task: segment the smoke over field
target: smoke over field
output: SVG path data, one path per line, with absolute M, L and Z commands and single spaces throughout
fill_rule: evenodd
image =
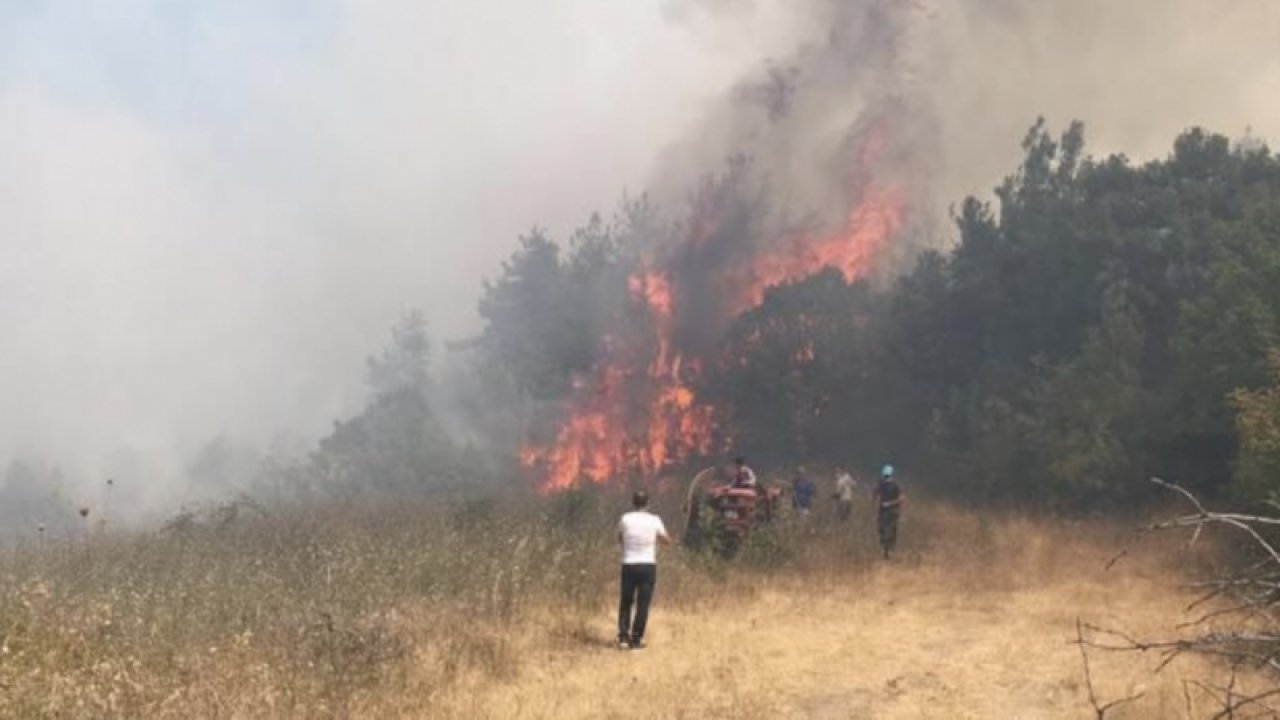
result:
M 22 717 L 519 717 L 1055 716 L 1090 707 L 1098 717 L 1225 715 L 1275 696 L 1275 552 L 1255 511 L 1280 496 L 1280 157 L 1266 143 L 1280 136 L 1280 3 L 1209 0 L 522 0 L 126 2 L 0 4 L 0 715 Z M 686 543 L 664 550 L 650 654 L 618 654 L 608 622 L 617 582 L 618 515 L 634 486 L 651 489 L 654 509 Z M 1141 544 L 1108 561 L 1171 488 L 1196 511 L 1150 527 L 1191 531 L 1192 548 Z M 735 454 L 749 456 L 758 489 L 715 487 Z M 897 504 L 863 492 L 877 475 L 898 477 Z M 1201 532 L 1212 524 L 1253 533 L 1252 550 Z M 1113 649 L 1160 648 L 1161 674 Z M 1203 580 L 1212 597 L 1177 588 Z
M 1195 124 L 1266 139 L 1280 134 L 1280 74 L 1272 45 L 1280 25 L 1280 10 L 1267 3 L 1101 2 L 747 0 L 520 4 L 494 0 L 457 6 L 335 1 L 309 4 L 245 3 L 169 12 L 129 2 L 107 14 L 67 4 L 24 3 L 0 10 L 0 461 L 69 498 L 98 502 L 104 477 L 117 476 L 121 507 L 163 506 L 228 490 L 272 447 L 293 458 L 363 405 L 361 366 L 400 311 L 421 306 L 436 338 L 470 338 L 482 324 L 474 309 L 478 290 L 523 229 L 540 222 L 561 238 L 593 209 L 609 208 L 624 188 L 647 196 L 676 229 L 637 247 L 639 269 L 618 283 L 643 306 L 635 333 L 573 376 L 592 398 L 618 397 L 610 368 L 644 369 L 643 387 L 627 389 L 627 419 L 612 401 L 571 400 L 568 415 L 612 438 L 595 451 L 574 440 L 573 420 L 541 430 L 525 450 L 536 462 L 598 474 L 623 458 L 651 471 L 683 455 L 718 451 L 703 387 L 717 336 L 763 301 L 764 288 L 834 266 L 846 278 L 886 282 L 909 266 L 918 250 L 954 244 L 946 213 L 968 193 L 986 194 L 1018 160 L 1018 139 L 1036 116 L 1087 122 L 1094 151 L 1161 157 L 1178 131 Z M 617 425 L 641 425 L 617 441 Z

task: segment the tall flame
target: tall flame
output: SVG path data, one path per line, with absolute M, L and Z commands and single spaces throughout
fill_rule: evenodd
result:
M 652 264 L 634 274 L 627 285 L 633 302 L 646 313 L 652 337 L 606 343 L 605 359 L 591 376 L 578 379 L 564 419 L 552 443 L 526 447 L 521 454 L 522 464 L 542 474 L 541 491 L 549 492 L 571 488 L 584 481 L 601 484 L 630 475 L 655 476 L 692 456 L 716 450 L 715 408 L 699 402 L 691 386 L 703 367 L 697 357 L 685 358 L 676 343 L 676 329 L 681 297 L 670 273 Z M 906 193 L 897 186 L 862 179 L 852 185 L 850 206 L 840 230 L 825 236 L 803 234 L 781 240 L 743 264 L 718 269 L 718 276 L 702 279 L 718 288 L 731 318 L 762 304 L 767 289 L 800 280 L 833 266 L 850 282 L 867 276 L 904 225 L 907 207 Z M 866 174 L 886 144 L 885 126 L 870 126 L 855 154 L 855 172 Z M 713 212 L 696 213 L 686 245 L 699 246 L 709 242 L 719 221 Z
M 632 298 L 648 310 L 654 332 L 654 356 L 642 373 L 634 370 L 626 349 L 614 342 L 606 353 L 610 356 L 593 382 L 577 383 L 573 407 L 550 446 L 524 448 L 520 459 L 525 466 L 542 468 L 547 476 L 540 489 L 547 492 L 571 488 L 583 479 L 600 484 L 633 471 L 654 476 L 676 460 L 694 453 L 709 453 L 713 432 L 711 408 L 697 404 L 686 378 L 697 374 L 697 363 L 685 364 L 673 345 L 675 303 L 670 282 L 664 274 L 655 270 L 639 271 L 628 280 Z M 631 394 L 647 397 L 637 420 L 631 413 L 636 404 Z
M 901 189 L 891 186 L 867 186 L 860 200 L 850 211 L 844 228 L 838 233 L 815 240 L 805 235 L 793 237 L 781 246 L 757 257 L 751 265 L 732 279 L 734 286 L 743 289 L 733 300 L 732 311 L 734 316 L 760 305 L 767 289 L 801 280 L 827 267 L 838 269 L 849 282 L 866 277 L 872 270 L 876 261 L 904 224 L 906 201 Z

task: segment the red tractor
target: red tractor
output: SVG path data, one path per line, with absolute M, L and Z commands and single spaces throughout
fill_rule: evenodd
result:
M 783 490 L 778 487 L 767 487 L 762 484 L 752 487 L 734 486 L 729 479 L 733 476 L 718 466 L 699 472 L 691 482 L 686 503 L 686 526 L 683 534 L 684 544 L 694 550 L 708 545 L 727 557 L 732 557 L 752 530 L 758 525 L 771 522 L 777 517 L 782 506 Z

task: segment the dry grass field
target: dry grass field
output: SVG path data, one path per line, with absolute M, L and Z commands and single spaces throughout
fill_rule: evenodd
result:
M 270 514 L 241 509 L 185 519 L 153 533 L 95 534 L 0 553 L 0 716 L 76 718 L 438 717 L 443 718 L 1092 718 L 1075 631 L 1076 618 L 1146 636 L 1172 636 L 1190 598 L 1183 582 L 1213 561 L 1207 546 L 1189 553 L 1171 543 L 1147 543 L 1109 572 L 1104 566 L 1128 536 L 1119 524 L 979 515 L 937 504 L 917 503 L 904 518 L 901 555 L 889 564 L 877 559 L 869 520 L 843 527 L 821 517 L 806 523 L 787 522 L 750 544 L 732 565 L 676 549 L 663 554 L 648 649 L 631 653 L 611 648 L 616 562 L 611 533 L 620 495 L 575 494 L 549 499 L 386 506 L 334 505 Z M 1210 699 L 1190 682 L 1222 676 L 1222 669 L 1187 657 L 1153 675 L 1156 657 L 1092 650 L 1095 692 L 1102 701 L 1143 693 L 1108 718 L 1212 716 Z M 671 526 L 677 509 L 662 506 Z

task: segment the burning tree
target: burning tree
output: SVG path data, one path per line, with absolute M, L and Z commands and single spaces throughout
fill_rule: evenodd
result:
M 733 444 L 724 409 L 699 390 L 723 363 L 724 339 L 730 326 L 763 303 L 771 289 L 800 282 L 832 268 L 847 284 L 888 274 L 906 253 L 897 253 L 921 189 L 919 113 L 899 92 L 909 75 L 900 59 L 906 23 L 916 11 L 910 3 L 872 2 L 830 6 L 832 30 L 825 44 L 804 47 L 787 63 L 769 65 L 761 78 L 736 88 L 716 138 L 731 159 L 723 172 L 698 184 L 683 221 L 640 246 L 629 260 L 623 310 L 601 327 L 591 368 L 573 372 L 570 391 L 549 408 L 553 428 L 536 434 L 519 455 L 547 491 L 629 476 L 655 477 L 697 456 L 720 451 Z M 794 358 L 800 364 L 813 361 L 814 344 Z
M 760 234 L 769 224 L 761 215 L 765 206 L 751 202 L 745 161 L 732 164 L 727 175 L 705 186 L 692 203 L 691 215 L 678 239 L 642 261 L 627 281 L 630 307 L 638 319 L 631 332 L 605 334 L 601 357 L 590 373 L 578 375 L 553 438 L 527 446 L 521 453 L 522 463 L 544 474 L 543 490 L 565 489 L 583 480 L 600 483 L 631 474 L 653 477 L 693 456 L 704 455 L 730 443 L 718 430 L 718 411 L 695 392 L 731 322 L 760 305 L 769 289 L 798 282 L 831 267 L 848 283 L 866 278 L 881 269 L 885 250 L 901 233 L 906 221 L 907 201 L 903 187 L 877 178 L 877 170 L 887 144 L 887 122 L 878 120 L 860 128 L 841 223 L 825 233 L 811 227 L 790 231 L 775 239 Z
M 772 289 L 800 283 L 830 269 L 846 284 L 887 277 L 914 254 L 901 248 L 926 194 L 922 158 L 929 156 L 929 114 L 907 100 L 910 73 L 902 60 L 906 23 L 919 12 L 915 4 L 876 0 L 845 4 L 820 1 L 832 29 L 823 43 L 806 44 L 786 61 L 770 63 L 759 76 L 733 89 L 708 131 L 674 152 L 660 172 L 656 194 L 667 199 L 693 187 L 687 210 L 674 222 L 661 217 L 645 200 L 624 206 L 623 216 L 608 225 L 596 219 L 564 251 L 535 230 L 487 290 L 479 311 L 488 324 L 479 344 L 511 375 L 533 405 L 529 439 L 518 455 L 545 492 L 630 476 L 657 477 L 697 457 L 720 452 L 733 444 L 731 410 L 705 392 L 723 366 L 729 329 L 763 304 Z M 817 343 L 793 357 L 798 364 L 816 361 Z

